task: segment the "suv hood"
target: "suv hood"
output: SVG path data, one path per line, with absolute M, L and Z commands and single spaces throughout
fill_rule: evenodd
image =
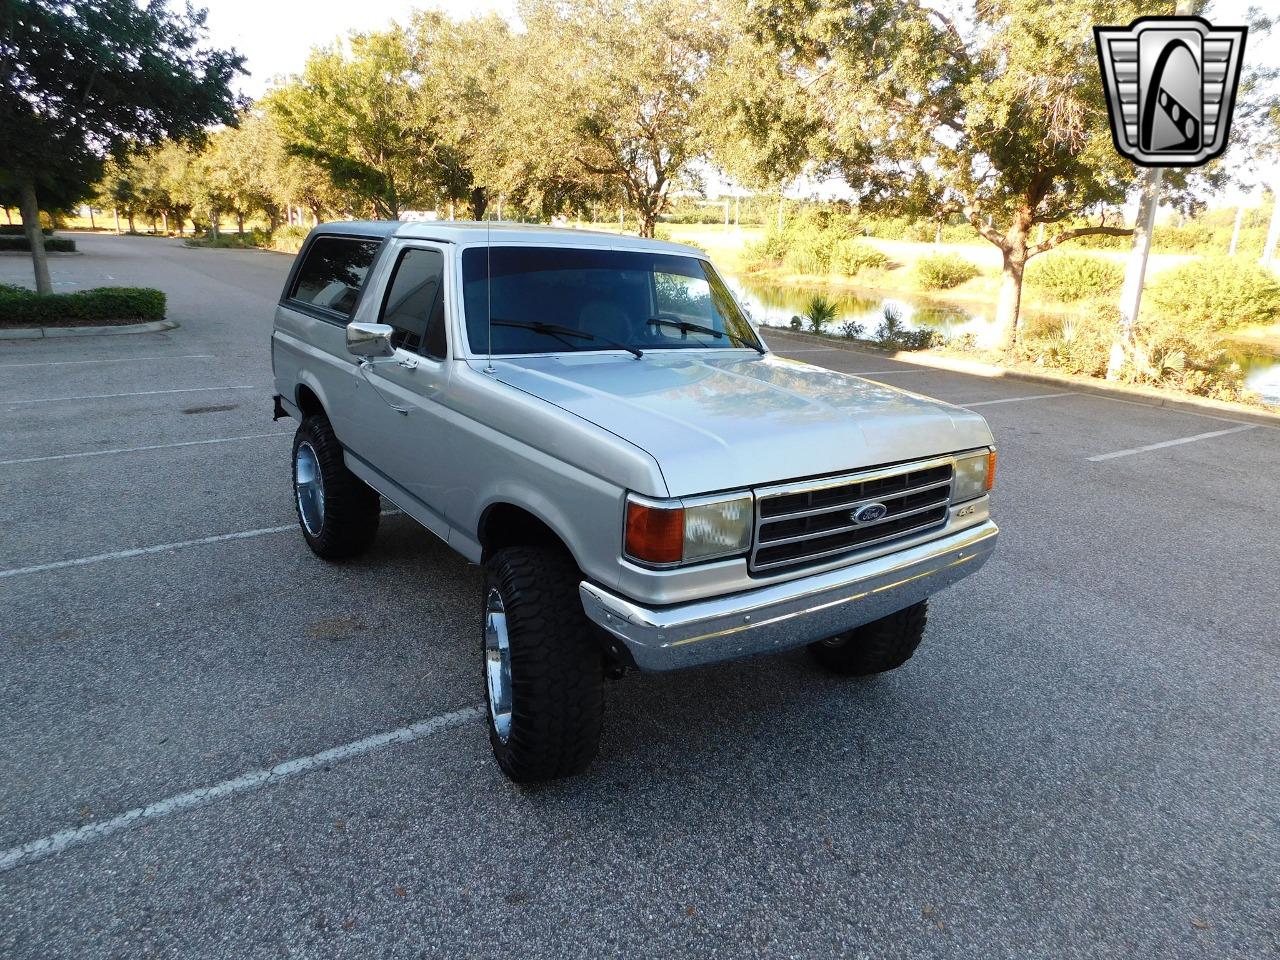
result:
M 989 445 L 993 440 L 984 418 L 971 411 L 878 383 L 775 356 L 654 351 L 638 361 L 626 355 L 587 354 L 494 359 L 497 379 L 560 407 L 640 447 L 655 458 L 673 497 L 851 471 Z

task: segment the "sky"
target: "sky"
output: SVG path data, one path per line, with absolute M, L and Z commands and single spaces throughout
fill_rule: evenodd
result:
M 256 100 L 270 87 L 272 79 L 300 72 L 312 47 L 328 44 L 353 31 L 368 32 L 386 28 L 392 21 L 406 23 L 413 9 L 435 8 L 461 19 L 471 15 L 495 12 L 514 21 L 516 0 L 322 0 L 196 0 L 208 10 L 209 44 L 219 47 L 233 47 L 246 56 L 250 76 L 238 78 L 239 91 Z M 1280 68 L 1280 27 L 1270 38 L 1250 38 L 1245 51 L 1246 65 Z M 1247 10 L 1260 0 L 1212 0 L 1206 17 L 1215 24 L 1228 25 L 1247 23 Z M 1172 2 L 1151 3 L 1152 13 L 1171 13 Z M 955 6 L 958 0 L 938 0 L 940 6 Z M 1224 200 L 1237 203 L 1234 188 Z M 168 0 L 173 7 L 181 6 L 185 0 Z M 713 182 L 711 192 L 718 193 L 721 184 Z M 1257 191 L 1245 203 L 1256 202 Z
M 254 99 L 264 94 L 273 77 L 301 72 L 309 51 L 315 46 L 327 45 L 353 31 L 369 32 L 386 28 L 392 21 L 406 23 L 412 9 L 442 9 L 458 19 L 493 11 L 513 18 L 516 0 L 354 0 L 197 0 L 197 5 L 208 9 L 209 44 L 218 48 L 234 47 L 246 57 L 250 76 L 240 78 L 239 90 Z M 181 0 L 170 0 L 170 6 L 181 7 Z

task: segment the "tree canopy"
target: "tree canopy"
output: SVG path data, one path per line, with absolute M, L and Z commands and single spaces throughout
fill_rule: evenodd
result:
M 38 192 L 49 189 L 62 197 L 85 195 L 107 158 L 133 146 L 200 138 L 209 124 L 233 122 L 241 105 L 229 86 L 244 62 L 236 52 L 202 47 L 205 13 L 191 8 L 175 13 L 161 0 L 140 4 L 132 0 L 6 0 L 0 9 L 0 156 L 0 184 L 21 193 L 24 223 L 38 214 Z M 28 223 L 41 293 L 50 290 L 38 225 Z

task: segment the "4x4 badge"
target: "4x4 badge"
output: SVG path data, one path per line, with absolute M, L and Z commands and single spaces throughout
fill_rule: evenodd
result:
M 1224 151 L 1236 96 L 1247 27 L 1214 27 L 1202 18 L 1150 16 L 1137 19 L 1128 27 L 1095 27 L 1094 32 L 1115 147 L 1123 155 L 1144 166 L 1199 166 Z

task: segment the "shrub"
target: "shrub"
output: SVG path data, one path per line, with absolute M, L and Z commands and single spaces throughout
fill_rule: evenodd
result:
M 829 300 L 821 294 L 814 294 L 807 302 L 804 316 L 808 321 L 813 332 L 819 334 L 823 333 L 827 325 L 835 320 L 837 316 L 837 309 L 836 304 Z
M 1280 317 L 1280 284 L 1270 271 L 1251 261 L 1222 257 L 1197 259 L 1158 275 L 1149 284 L 1144 299 L 1144 307 L 1163 320 L 1177 322 L 1191 331 L 1213 331 L 1249 325 L 1272 323 Z
M 795 331 L 801 331 L 804 322 L 803 318 L 797 315 L 793 315 L 790 319 L 789 324 L 790 328 Z
M 0 237 L 7 236 L 25 236 L 25 227 L 20 224 L 0 224 Z M 42 232 L 47 236 L 51 235 L 54 230 L 50 227 L 42 227 Z
M 1076 253 L 1064 253 L 1033 259 L 1026 270 L 1025 282 L 1032 291 L 1051 299 L 1070 302 L 1116 294 L 1123 284 L 1124 270 L 1118 263 L 1099 257 Z
M 888 263 L 888 257 L 875 248 L 864 242 L 854 239 L 847 239 L 837 242 L 831 254 L 830 271 L 849 276 L 854 276 L 868 269 L 884 269 Z
M 65 294 L 40 295 L 24 288 L 6 286 L 0 289 L 0 327 L 13 327 L 65 325 L 69 326 L 123 323 L 164 319 L 167 299 L 162 291 L 149 288 L 102 287 Z
M 0 235 L 0 252 L 13 251 L 30 251 L 30 246 L 25 235 L 6 235 Z M 74 252 L 77 244 L 71 238 L 45 236 L 44 246 L 47 252 Z
M 840 329 L 842 336 L 848 339 L 859 339 L 865 337 L 865 328 L 863 324 L 856 321 L 847 321 L 841 324 Z
M 937 254 L 924 257 L 915 262 L 914 275 L 920 286 L 926 289 L 951 289 L 977 276 L 980 272 L 979 268 L 972 262 L 960 256 L 952 254 Z
M 1030 332 L 1020 340 L 1017 349 L 1019 358 L 1045 367 L 1083 376 L 1102 376 L 1106 371 L 1111 349 L 1118 332 L 1118 316 L 1114 309 L 1094 311 L 1076 318 L 1064 320 L 1060 326 Z
M 795 232 L 788 242 L 781 262 L 786 268 L 798 273 L 809 274 L 824 274 L 830 271 L 831 244 L 823 231 L 814 231 Z

